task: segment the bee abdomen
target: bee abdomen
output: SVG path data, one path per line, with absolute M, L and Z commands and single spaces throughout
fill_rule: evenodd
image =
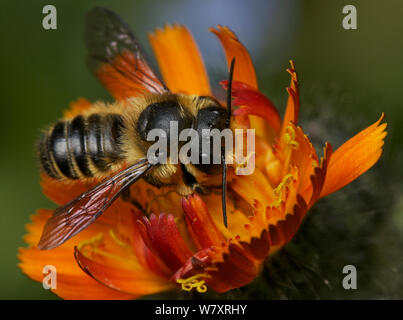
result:
M 120 149 L 120 143 L 123 124 L 122 117 L 116 114 L 93 114 L 87 117 L 78 116 L 70 120 L 64 120 L 60 121 L 53 126 L 49 132 L 43 134 L 39 144 L 39 154 L 41 166 L 44 172 L 48 175 L 56 179 L 66 178 L 69 179 L 78 179 L 82 177 L 92 177 L 98 172 L 105 172 L 110 170 L 111 166 L 122 159 L 122 153 Z

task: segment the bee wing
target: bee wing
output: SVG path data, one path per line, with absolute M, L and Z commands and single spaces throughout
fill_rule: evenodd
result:
M 100 183 L 91 189 L 64 205 L 56 209 L 52 217 L 48 219 L 43 231 L 41 238 L 38 244 L 38 248 L 42 250 L 48 250 L 59 246 L 94 222 L 114 201 L 124 190 L 144 175 L 152 166 L 146 159 L 142 160 Z
M 86 17 L 85 42 L 88 52 L 88 63 L 91 70 L 118 101 L 130 97 L 141 95 L 148 92 L 153 93 L 160 93 L 169 92 L 166 87 L 149 66 L 147 62 L 144 54 L 138 42 L 124 21 L 115 13 L 104 8 L 98 7 L 89 11 Z

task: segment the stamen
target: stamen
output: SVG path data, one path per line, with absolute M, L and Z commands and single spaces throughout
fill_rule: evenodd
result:
M 295 131 L 292 126 L 287 126 L 286 129 L 286 131 L 284 135 L 284 139 L 287 144 L 292 145 L 290 146 L 294 149 L 298 149 L 299 145 L 297 141 L 295 139 L 296 136 Z
M 89 249 L 93 249 L 99 246 L 103 241 L 104 237 L 103 233 L 99 233 L 99 234 L 90 239 L 84 240 L 80 243 L 77 245 L 77 249 L 83 254 L 88 257 L 90 252 Z M 90 247 L 91 248 L 86 248 L 86 247 Z
M 115 243 L 122 247 L 127 247 L 127 244 L 118 238 L 118 237 L 113 229 L 110 229 L 109 232 L 110 237 L 115 241 Z
M 282 192 L 287 184 L 288 184 L 290 180 L 294 178 L 292 174 L 287 174 L 273 191 L 274 197 L 275 195 L 275 200 L 273 201 L 271 205 L 274 207 L 279 207 L 281 203 L 282 199 Z
M 280 193 L 284 187 L 289 181 L 294 176 L 291 174 L 287 174 L 280 183 L 273 191 L 274 195 L 279 196 L 280 194 Z
M 77 249 L 86 257 L 91 257 L 93 254 L 100 255 L 107 258 L 113 259 L 118 261 L 127 262 L 127 257 L 124 257 L 113 254 L 102 249 L 100 247 L 104 240 L 104 233 L 100 233 L 94 237 L 87 240 L 83 240 L 81 243 L 77 245 Z M 122 244 L 127 247 L 127 245 L 119 240 L 114 232 L 111 229 L 109 233 L 112 238 L 115 241 L 120 245 Z M 133 263 L 133 268 L 140 267 L 140 266 L 134 257 L 130 262 Z
M 179 279 L 178 278 L 177 283 L 181 284 L 181 289 L 185 291 L 191 291 L 194 287 L 199 293 L 203 293 L 207 291 L 207 287 L 205 283 L 205 280 L 199 280 L 199 278 L 204 277 L 204 278 L 209 277 L 211 276 L 207 274 L 197 274 L 195 275 L 185 279 Z
M 236 164 L 235 169 L 235 174 L 238 174 L 238 172 L 240 168 L 244 168 L 247 167 L 249 161 L 252 156 L 255 155 L 255 151 L 251 151 L 246 157 L 245 159 L 242 163 Z

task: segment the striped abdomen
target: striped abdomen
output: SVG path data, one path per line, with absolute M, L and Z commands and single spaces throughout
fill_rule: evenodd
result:
M 41 166 L 44 172 L 51 177 L 58 179 L 64 178 L 71 179 L 77 179 L 85 177 L 92 177 L 100 172 L 107 172 L 112 165 L 122 160 L 122 153 L 120 149 L 120 142 L 123 124 L 122 117 L 117 114 L 92 114 L 88 116 L 78 116 L 70 120 L 63 120 L 58 122 L 47 132 L 43 134 L 39 143 L 39 155 Z

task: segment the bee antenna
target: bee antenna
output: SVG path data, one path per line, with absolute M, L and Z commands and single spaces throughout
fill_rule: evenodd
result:
M 228 85 L 227 90 L 227 118 L 225 124 L 226 128 L 229 128 L 231 115 L 232 111 L 231 100 L 232 102 L 232 86 L 233 74 L 235 62 L 235 58 L 233 58 L 231 62 L 229 73 Z
M 228 227 L 227 220 L 226 206 L 227 192 L 227 166 L 225 160 L 225 149 L 223 145 L 221 149 L 222 171 L 222 203 L 223 221 L 226 228 Z M 227 90 L 227 117 L 225 121 L 225 127 L 229 129 L 232 107 L 231 108 L 232 93 L 232 85 L 233 73 L 235 62 L 235 58 L 233 58 L 231 62 L 229 73 L 228 85 Z

